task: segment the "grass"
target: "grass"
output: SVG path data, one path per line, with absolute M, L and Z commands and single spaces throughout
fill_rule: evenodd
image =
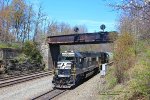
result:
M 0 43 L 0 48 L 12 48 L 16 49 L 20 48 L 19 44 L 17 43 L 10 43 L 12 44 L 8 43 Z
M 136 59 L 133 65 L 127 70 L 123 72 L 124 80 L 125 81 L 121 83 L 117 83 L 117 79 L 115 75 L 115 70 L 116 72 L 115 66 L 112 66 L 108 71 L 106 77 L 105 75 L 106 82 L 105 86 L 106 86 L 105 90 L 102 91 L 111 91 L 113 93 L 119 93 L 116 95 L 100 95 L 99 98 L 101 100 L 149 100 L 150 98 L 150 46 L 146 45 L 142 42 L 139 42 L 137 49 L 138 55 L 137 53 Z
M 115 76 L 115 72 L 114 74 L 115 70 L 115 67 L 113 66 L 111 66 L 107 73 L 108 73 L 106 76 L 106 80 L 108 84 L 107 83 L 107 88 L 110 89 L 112 89 L 117 83 L 117 78 Z

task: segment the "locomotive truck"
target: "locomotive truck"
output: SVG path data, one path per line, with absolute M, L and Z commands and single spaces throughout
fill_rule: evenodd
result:
M 54 88 L 70 88 L 75 86 L 79 83 L 84 79 L 90 76 L 99 72 L 100 71 L 99 69 L 100 67 L 98 66 L 102 63 L 107 63 L 108 61 L 108 57 L 107 53 L 103 52 L 81 52 L 69 51 L 65 51 L 59 55 L 57 65 L 55 69 L 54 70 L 54 76 L 52 82 L 54 84 Z

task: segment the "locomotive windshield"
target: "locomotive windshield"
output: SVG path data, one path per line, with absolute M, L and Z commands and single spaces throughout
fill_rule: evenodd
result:
M 71 74 L 71 70 L 69 69 L 59 69 L 58 71 L 58 75 L 70 75 Z
M 73 61 L 74 59 L 74 57 L 70 57 L 62 56 L 60 58 L 59 56 L 59 61 L 64 60 L 68 60 L 71 61 L 69 60 Z
M 62 57 L 62 60 L 74 60 L 74 57 Z

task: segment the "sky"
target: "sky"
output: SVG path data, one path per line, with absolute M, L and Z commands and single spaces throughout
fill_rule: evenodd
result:
M 41 5 L 42 3 L 42 7 L 44 12 L 48 16 L 50 20 L 54 20 L 60 22 L 64 22 L 70 24 L 71 26 L 80 25 L 85 25 L 87 28 L 89 33 L 90 32 L 95 32 L 100 31 L 100 26 L 101 24 L 105 24 L 106 26 L 106 31 L 116 31 L 117 17 L 118 16 L 117 12 L 113 10 L 113 9 L 108 6 L 108 2 L 105 2 L 105 0 L 31 0 L 31 1 L 35 6 L 35 8 L 38 8 L 40 3 Z M 114 0 L 110 1 L 112 2 Z

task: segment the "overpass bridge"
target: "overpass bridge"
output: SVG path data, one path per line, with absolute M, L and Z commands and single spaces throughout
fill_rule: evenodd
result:
M 74 34 L 65 35 L 53 36 L 49 36 L 48 39 L 48 43 L 51 45 L 69 45 L 84 44 L 94 44 L 107 43 L 111 43 L 113 42 L 111 38 L 110 40 L 109 33 L 110 32 L 97 32 L 95 33 L 90 33 Z
M 75 34 L 62 35 L 54 36 L 48 36 L 47 38 L 47 42 L 49 45 L 50 50 L 49 54 L 50 52 L 49 56 L 50 54 L 49 59 L 49 69 L 51 65 L 52 66 L 54 67 L 56 65 L 58 58 L 59 53 L 60 55 L 60 45 L 72 45 L 87 44 L 96 44 L 113 43 L 115 39 L 114 40 L 114 36 L 116 36 L 116 33 L 112 32 L 114 33 L 108 32 L 96 32 L 94 33 L 83 33 L 77 34 L 79 33 Z

